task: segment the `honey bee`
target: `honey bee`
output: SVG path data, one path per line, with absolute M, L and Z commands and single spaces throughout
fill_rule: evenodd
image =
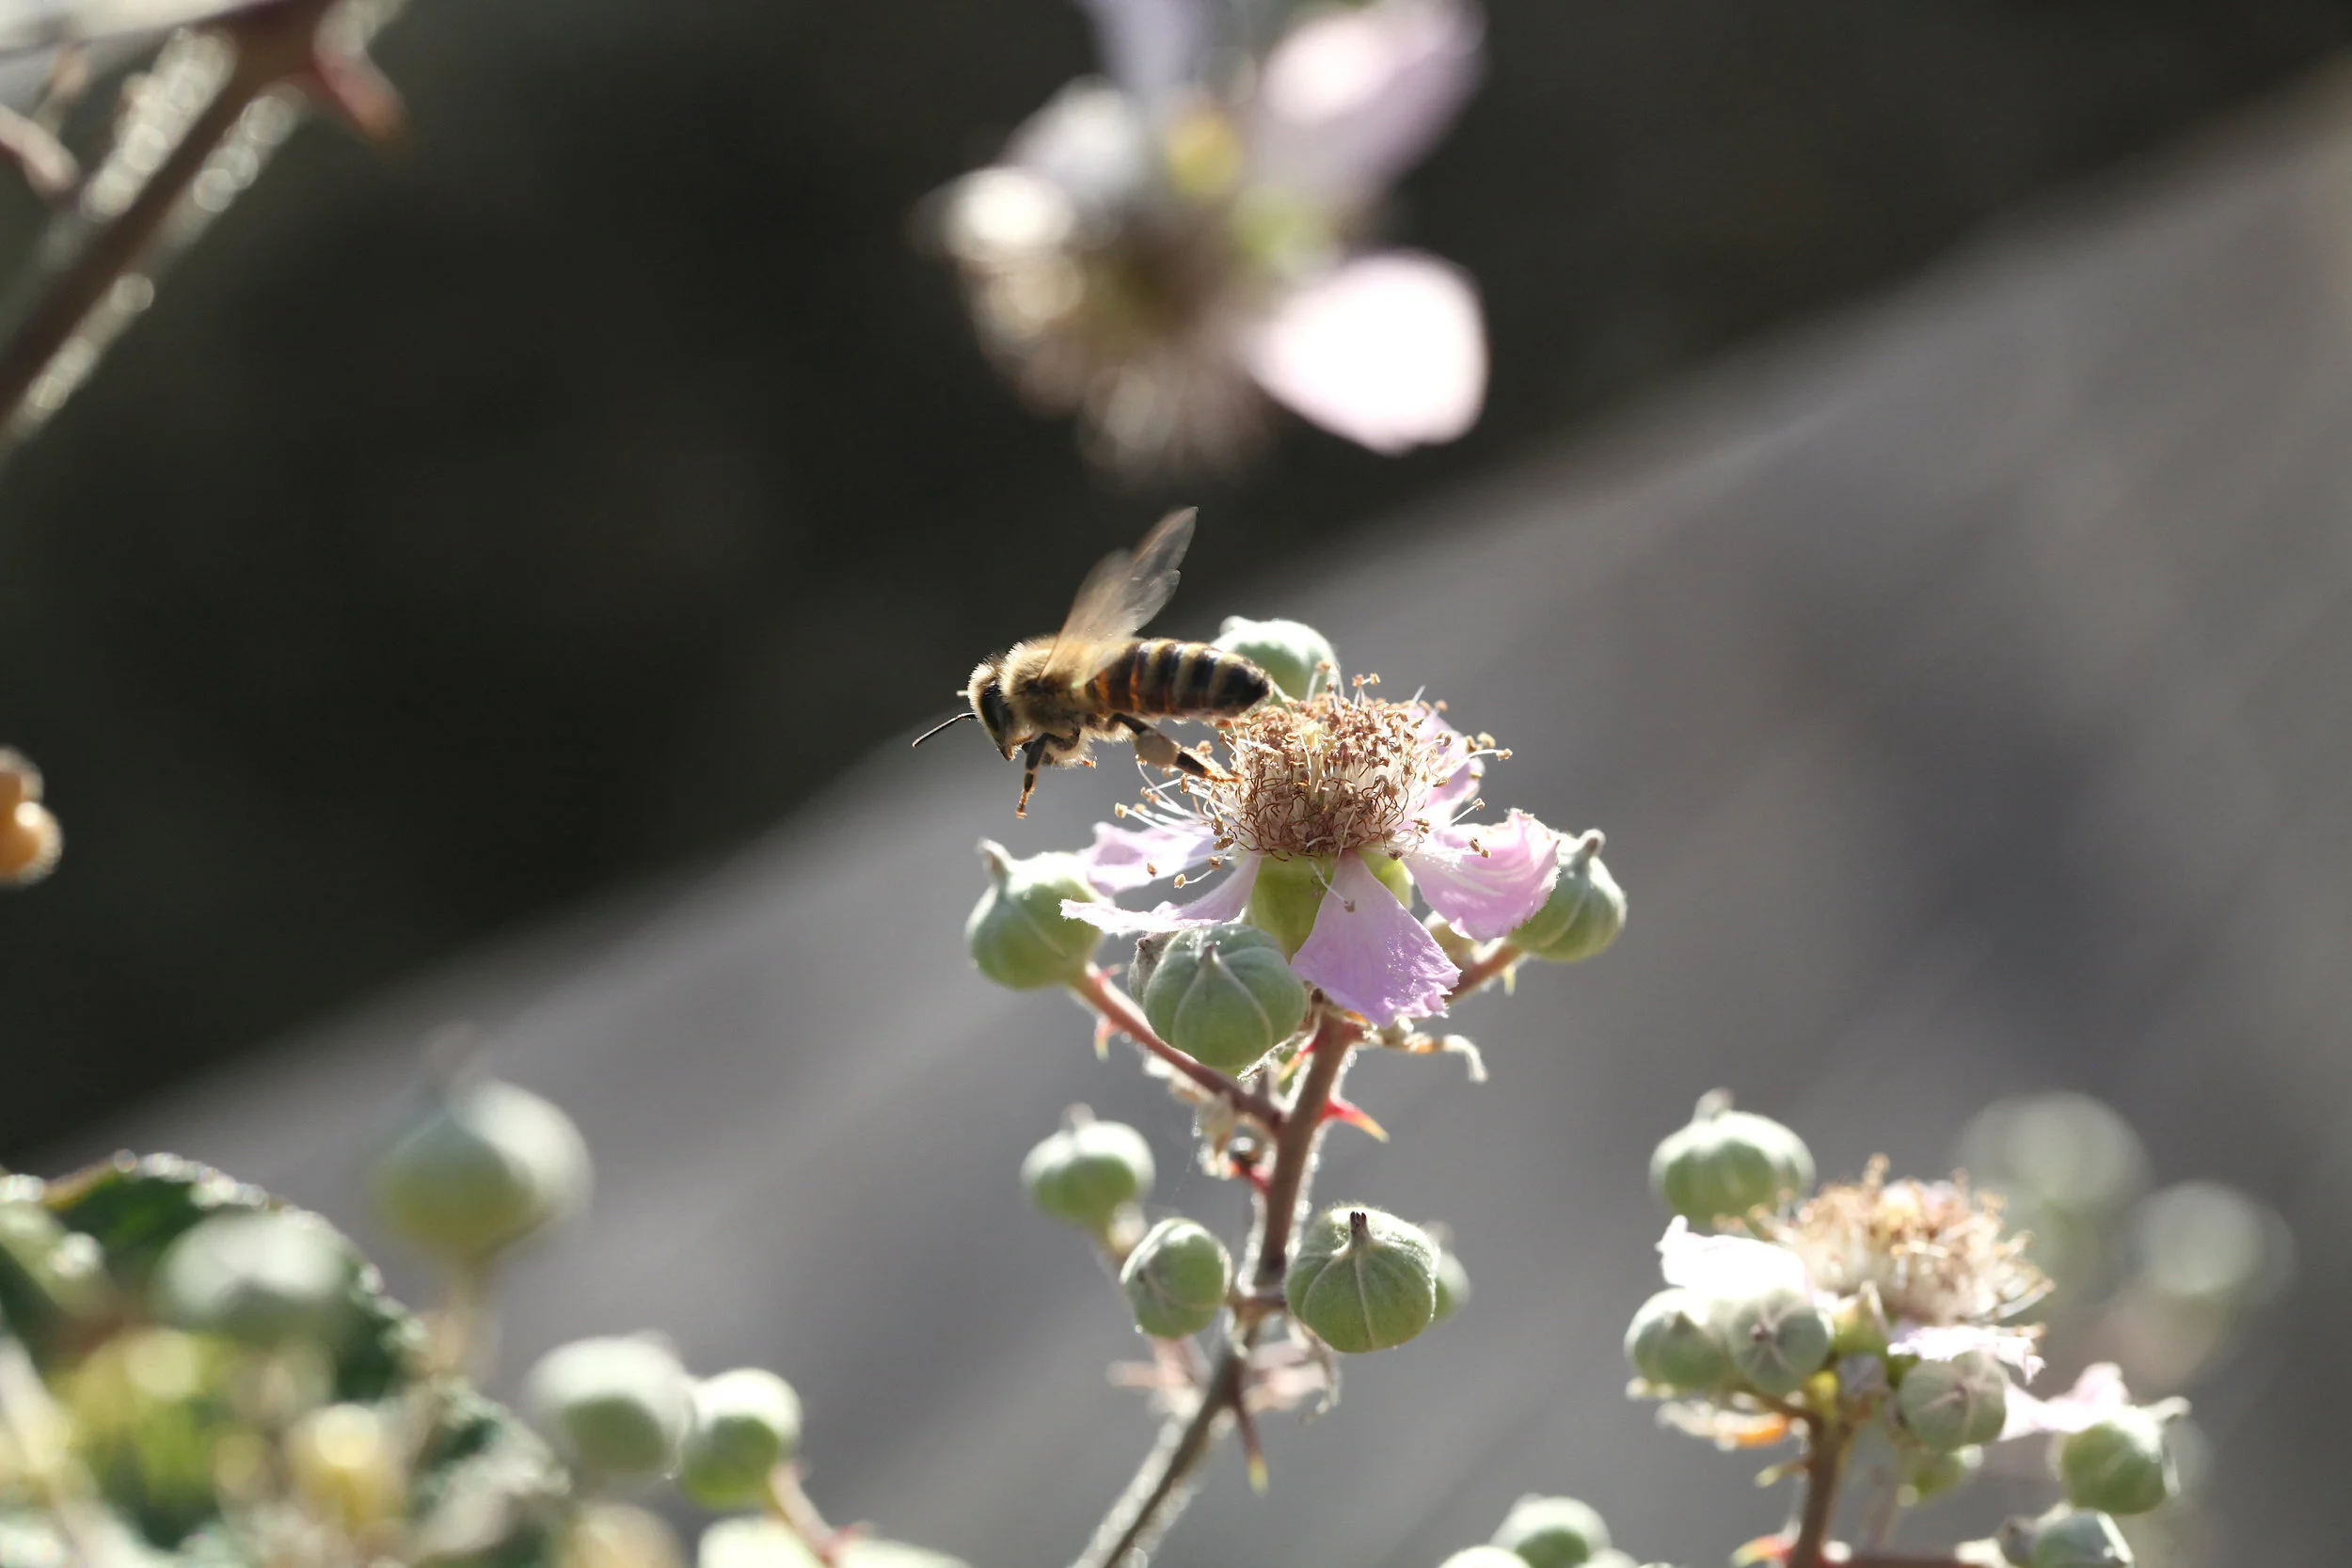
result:
M 1020 750 L 1025 766 L 1016 816 L 1024 816 L 1041 767 L 1087 765 L 1092 741 L 1131 739 L 1142 762 L 1200 777 L 1217 776 L 1211 765 L 1183 748 L 1149 720 L 1213 720 L 1239 714 L 1266 697 L 1273 688 L 1267 673 L 1247 658 L 1204 643 L 1133 635 L 1168 602 L 1179 579 L 1178 566 L 1192 538 L 1196 511 L 1185 508 L 1160 520 L 1133 552 L 1116 550 L 1099 562 L 1082 582 L 1063 626 L 1055 637 L 1025 640 L 977 665 L 963 694 L 970 707 L 917 738 L 916 744 L 964 719 L 978 721 L 1008 761 Z

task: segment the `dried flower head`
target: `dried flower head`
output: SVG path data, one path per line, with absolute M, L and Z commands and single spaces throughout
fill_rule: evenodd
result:
M 1801 1257 L 1816 1288 L 1841 1296 L 1872 1287 L 1891 1318 L 1923 1326 L 1993 1323 L 2009 1319 L 2043 1297 L 2049 1282 L 2025 1257 L 2026 1238 L 2004 1234 L 1998 1198 L 1972 1192 L 1963 1178 L 1945 1181 L 1886 1180 L 1883 1160 L 1874 1161 L 1862 1182 L 1826 1186 L 1790 1219 L 1772 1227 L 1776 1240 Z

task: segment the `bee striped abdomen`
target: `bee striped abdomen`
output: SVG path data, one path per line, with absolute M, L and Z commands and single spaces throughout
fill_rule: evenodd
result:
M 1107 711 L 1150 716 L 1209 715 L 1237 713 L 1263 698 L 1271 688 L 1266 674 L 1248 660 L 1208 644 L 1168 639 L 1148 639 L 1136 641 L 1119 655 L 1090 684 L 1089 694 Z

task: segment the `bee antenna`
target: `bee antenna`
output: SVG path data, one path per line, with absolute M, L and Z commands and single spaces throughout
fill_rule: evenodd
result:
M 968 708 L 954 715 L 917 736 L 911 745 L 917 746 L 958 722 L 966 720 L 977 720 L 977 714 Z

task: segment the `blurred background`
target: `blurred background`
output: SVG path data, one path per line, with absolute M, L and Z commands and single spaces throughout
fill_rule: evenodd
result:
M 365 1230 L 348 1166 L 389 1120 L 427 1029 L 469 1017 L 511 1072 L 575 1111 L 601 1157 L 601 1207 L 518 1278 L 516 1358 L 565 1334 L 665 1324 L 695 1357 L 771 1360 L 808 1395 L 820 1487 L 984 1568 L 1071 1551 L 1146 1436 L 1100 1372 L 1129 1338 L 1085 1260 L 1019 1204 L 1013 1164 L 1073 1098 L 1178 1136 L 1124 1063 L 1096 1069 L 1069 1008 L 987 993 L 956 945 L 982 831 L 1029 849 L 1076 841 L 1119 780 L 1050 780 L 1031 824 L 1010 820 L 1014 776 L 969 735 L 904 752 L 980 653 L 1054 624 L 1085 563 L 1176 502 L 1204 508 L 1170 631 L 1205 634 L 1225 612 L 1313 617 L 1350 664 L 1440 694 L 1518 752 L 1493 794 L 1570 826 L 1603 825 L 1636 913 L 1619 951 L 1474 1012 L 1502 1093 L 1442 1063 L 1374 1062 L 1359 1095 L 1400 1142 L 1335 1150 L 1331 1181 L 1454 1223 L 1489 1322 L 1359 1376 L 1333 1418 L 1275 1437 L 1276 1496 L 1257 1503 L 1227 1473 L 1164 1561 L 1435 1561 L 1530 1489 L 1591 1496 L 1636 1553 L 1706 1561 L 1776 1520 L 1738 1472 L 1622 1403 L 1615 1336 L 1650 1284 L 1646 1148 L 1717 1082 L 1805 1132 L 1830 1171 L 1947 1166 L 1968 1117 L 1998 1096 L 2063 1085 L 2117 1103 L 2145 1136 L 2153 1180 L 2226 1180 L 2286 1215 L 2297 1283 L 2200 1385 L 2228 1559 L 2303 1560 L 2352 1518 L 2327 1487 L 2352 1375 L 2329 1337 L 2344 1311 L 2352 948 L 2351 629 L 2351 120 L 2331 60 L 2352 35 L 2341 4 L 1492 2 L 1488 85 L 1394 209 L 1392 230 L 1477 276 L 1495 356 L 1486 417 L 1458 445 L 1389 461 L 1292 423 L 1254 469 L 1168 487 L 1109 482 L 1080 460 L 1068 425 L 1025 415 L 975 349 L 949 270 L 910 245 L 913 211 L 1090 61 L 1082 18 L 1067 4 L 417 1 L 377 47 L 415 127 L 389 156 L 312 126 L 187 259 L 81 396 L 0 475 L 0 736 L 40 761 L 69 841 L 57 876 L 0 908 L 0 1162 L 47 1166 L 128 1140 L 213 1158 Z M 20 257 L 39 214 L 11 188 L 0 237 Z M 1200 1181 L 1168 1196 L 1228 1221 L 1233 1196 Z

